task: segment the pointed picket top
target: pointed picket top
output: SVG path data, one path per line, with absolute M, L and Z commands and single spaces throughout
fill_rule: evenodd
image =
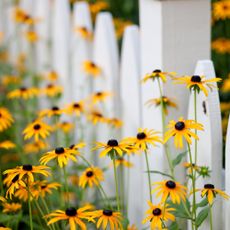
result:
M 123 124 L 122 131 L 122 137 L 135 136 L 138 129 L 141 125 L 141 105 L 140 82 L 140 39 L 139 28 L 135 25 L 131 26 L 127 26 L 125 30 L 122 44 L 121 63 L 121 85 L 120 83 L 121 91 L 121 111 Z M 136 223 L 138 228 L 142 226 L 140 224 L 143 217 L 140 213 L 144 213 L 143 206 L 143 187 L 139 185 L 143 183 L 143 167 L 142 160 L 140 155 L 136 155 L 131 157 L 130 161 L 134 164 L 134 167 L 130 168 L 130 176 L 129 180 L 125 181 L 126 189 L 132 188 L 127 195 L 128 203 L 129 217 L 130 223 Z M 135 193 L 131 192 L 135 190 Z M 137 198 L 136 194 L 139 194 Z M 127 185 L 128 181 L 130 183 Z
M 217 87 L 210 92 L 207 98 L 202 91 L 197 95 L 197 122 L 203 124 L 204 128 L 204 131 L 198 131 L 199 142 L 198 140 L 197 165 L 200 166 L 208 166 L 211 171 L 211 178 L 201 179 L 197 180 L 196 187 L 201 189 L 206 183 L 210 183 L 214 184 L 216 188 L 222 189 L 222 181 L 221 177 L 222 173 L 222 134 L 221 117 L 219 97 Z M 215 72 L 214 67 L 212 61 L 208 60 L 202 60 L 197 63 L 196 69 L 194 74 L 197 75 L 204 76 L 208 79 L 215 78 Z M 220 221 L 221 217 L 221 204 L 219 200 L 215 205 L 215 209 L 213 210 L 215 213 L 213 216 L 214 229 L 221 229 L 222 222 Z M 189 119 L 194 119 L 194 93 L 192 92 L 190 96 L 189 107 Z M 207 220 L 202 226 L 201 229 L 208 229 L 209 224 Z M 194 158 L 194 141 L 191 150 Z M 198 194 L 197 197 L 201 197 Z M 212 83 L 215 85 L 217 83 Z
M 64 89 L 64 94 L 62 99 L 62 103 L 65 103 L 69 101 L 70 95 L 71 94 L 70 89 L 70 76 L 69 78 L 70 70 L 70 62 L 69 64 L 70 58 L 70 46 L 69 48 L 70 40 L 70 10 L 68 1 L 64 0 L 56 0 L 54 3 L 53 15 L 52 36 L 53 47 L 52 48 L 53 70 L 54 70 L 58 73 L 60 82 L 62 85 Z
M 78 31 L 79 28 L 85 28 L 91 34 L 93 34 L 92 29 L 92 22 L 88 2 L 78 2 L 74 4 L 73 23 L 71 30 L 72 42 L 71 40 L 72 68 L 71 86 L 72 88 L 72 100 L 76 101 L 80 100 L 86 97 L 90 92 L 90 77 L 85 74 L 83 70 L 83 63 L 87 60 L 91 60 L 92 50 L 92 38 L 84 38 Z
M 225 191 L 229 196 L 230 194 L 230 116 L 229 116 L 227 132 L 226 139 L 225 157 Z M 230 214 L 230 202 L 228 201 L 229 202 L 224 202 L 225 214 L 224 218 L 225 222 L 225 230 L 226 230 L 230 229 L 230 218 L 229 220 Z

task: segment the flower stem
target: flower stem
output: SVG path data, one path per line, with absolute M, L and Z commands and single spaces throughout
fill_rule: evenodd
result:
M 63 167 L 64 179 L 64 183 L 66 195 L 67 203 L 66 201 L 67 204 L 65 205 L 69 206 L 69 192 L 67 179 L 67 175 L 65 166 Z
M 31 198 L 30 193 L 30 189 L 29 180 L 27 177 L 27 183 L 28 197 L 28 203 L 29 213 L 30 225 L 30 229 L 33 230 L 33 225 L 32 214 L 31 201 L 30 196 Z
M 213 224 L 212 211 L 212 205 L 209 205 L 210 211 L 210 230 L 213 230 Z
M 120 204 L 119 195 L 118 184 L 117 173 L 116 168 L 115 159 L 113 159 L 113 164 L 114 174 L 115 182 L 116 192 L 117 206 L 117 210 L 120 211 Z
M 148 178 L 149 191 L 150 201 L 152 202 L 151 186 L 151 179 L 150 170 L 148 158 L 146 149 L 145 151 L 145 156 L 146 164 L 147 168 Z
M 196 124 L 197 122 L 197 94 L 195 89 L 194 94 L 194 117 Z M 195 139 L 195 166 L 197 163 L 197 139 Z M 197 129 L 195 129 L 195 133 L 197 136 Z

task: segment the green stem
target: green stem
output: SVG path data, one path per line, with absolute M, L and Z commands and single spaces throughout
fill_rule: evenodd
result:
M 151 186 L 151 179 L 150 170 L 148 158 L 146 149 L 145 152 L 145 157 L 147 169 L 148 179 L 149 191 L 150 201 L 152 202 Z
M 129 191 L 130 185 L 129 187 L 130 181 L 130 168 L 128 168 L 127 171 L 127 184 L 126 185 L 127 191 L 126 195 L 127 193 L 126 198 L 126 215 L 128 215 L 129 201 Z M 130 157 L 128 154 L 128 159 L 127 159 L 129 163 Z
M 67 175 L 65 166 L 63 167 L 64 179 L 64 185 L 66 194 L 66 198 L 67 200 L 66 205 L 69 206 L 69 191 L 67 179 Z
M 28 203 L 29 213 L 30 225 L 30 229 L 33 230 L 33 225 L 32 214 L 31 203 L 30 196 L 31 198 L 30 193 L 30 189 L 29 180 L 27 177 L 27 182 L 28 196 Z
M 212 205 L 209 205 L 210 211 L 210 230 L 213 230 L 213 223 L 212 210 Z
M 196 124 L 197 122 L 197 94 L 195 89 L 194 94 L 194 117 Z M 195 166 L 197 163 L 197 139 L 195 139 Z M 197 136 L 197 129 L 195 129 L 195 133 Z
M 115 159 L 113 159 L 113 164 L 114 174 L 115 182 L 116 192 L 117 206 L 117 210 L 120 211 L 120 202 L 119 195 L 118 184 L 117 173 L 116 168 Z

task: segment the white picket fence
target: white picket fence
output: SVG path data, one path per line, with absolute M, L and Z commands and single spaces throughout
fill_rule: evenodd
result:
M 190 75 L 194 74 L 205 75 L 208 79 L 216 76 L 210 57 L 210 0 L 172 0 L 168 1 L 146 0 L 140 0 L 140 27 L 133 25 L 126 28 L 123 39 L 121 57 L 119 57 L 118 47 L 115 36 L 114 27 L 111 14 L 107 12 L 98 13 L 94 29 L 87 2 L 75 2 L 73 15 L 71 15 L 67 0 L 57 0 L 53 1 L 41 0 L 36 1 L 30 0 L 23 0 L 21 6 L 34 16 L 41 19 L 36 28 L 41 40 L 37 43 L 36 57 L 37 63 L 36 67 L 39 72 L 54 70 L 60 75 L 61 83 L 66 91 L 62 103 L 78 100 L 82 99 L 92 91 L 98 91 L 102 90 L 114 92 L 114 97 L 106 105 L 109 117 L 118 116 L 123 120 L 122 136 L 131 136 L 135 135 L 139 127 L 152 128 L 162 132 L 161 114 L 159 108 L 147 108 L 145 103 L 148 99 L 160 96 L 158 87 L 156 83 L 146 84 L 140 84 L 141 76 L 156 69 L 162 69 L 168 71 L 176 71 L 179 75 L 186 74 Z M 198 164 L 209 166 L 212 171 L 211 182 L 219 188 L 224 189 L 230 195 L 230 124 L 228 129 L 226 149 L 226 165 L 225 172 L 222 168 L 222 141 L 221 118 L 218 91 L 215 90 L 209 94 L 208 98 L 204 98 L 201 93 L 198 97 L 198 121 L 204 125 L 206 133 L 199 133 L 200 139 L 199 143 Z M 147 206 L 148 194 L 147 179 L 144 173 L 146 169 L 145 163 L 141 156 L 135 156 L 131 159 L 135 166 L 130 173 L 130 190 L 126 197 L 129 201 L 129 215 L 131 222 L 140 227 Z M 176 119 L 181 116 L 192 118 L 193 110 L 193 98 L 183 86 L 174 85 L 170 82 L 163 86 L 164 95 L 174 98 L 179 105 L 179 109 L 171 110 L 167 119 Z M 215 206 L 214 229 L 219 230 L 223 229 L 230 230 L 230 206 L 229 202 L 222 204 L 220 200 Z M 0 30 L 4 31 L 8 38 L 17 33 L 11 19 L 12 7 L 8 1 L 0 0 L 2 13 L 0 15 Z M 103 76 L 95 80 L 93 86 L 88 82 L 85 74 L 82 70 L 82 62 L 87 59 L 91 60 L 103 68 Z M 167 165 L 164 157 L 163 148 L 153 148 L 149 156 L 151 169 L 162 171 L 167 170 Z M 90 31 L 94 31 L 94 41 L 85 40 L 75 32 L 75 28 L 85 26 Z M 106 141 L 111 138 L 109 129 L 102 125 L 98 127 L 97 136 L 98 141 Z M 20 49 L 14 44 L 9 43 L 12 60 L 22 51 L 27 52 L 25 44 Z M 104 186 L 107 192 L 114 193 L 114 186 L 110 171 Z M 185 178 L 185 172 L 181 168 L 177 173 L 177 178 L 182 182 Z M 163 178 L 158 175 L 152 175 L 152 181 L 159 181 Z M 201 187 L 208 181 L 200 180 L 197 185 Z M 209 224 L 205 223 L 200 229 L 209 229 Z M 121 137 L 119 133 L 114 133 L 116 138 Z M 204 112 L 204 103 L 206 107 L 206 112 Z M 49 47 L 50 40 L 53 45 Z

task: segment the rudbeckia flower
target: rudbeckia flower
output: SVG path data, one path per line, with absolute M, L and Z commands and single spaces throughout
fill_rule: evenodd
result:
M 12 229 L 5 226 L 4 224 L 0 223 L 0 230 L 12 230 Z
M 11 126 L 14 120 L 8 109 L 4 107 L 0 107 L 0 132 L 4 131 L 5 130 Z
M 77 144 L 73 144 L 69 146 L 69 149 L 72 149 L 77 151 L 81 148 L 83 148 L 87 145 L 83 142 L 81 142 Z
M 85 73 L 92 76 L 93 77 L 99 77 L 97 76 L 101 75 L 102 71 L 100 67 L 95 64 L 94 62 L 88 61 L 84 61 L 83 65 L 83 69 Z
M 15 168 L 6 170 L 2 173 L 5 175 L 7 175 L 8 179 L 8 180 L 13 181 L 17 175 L 18 177 L 19 175 L 18 180 L 23 180 L 26 178 L 30 183 L 33 182 L 34 182 L 34 174 L 41 174 L 46 177 L 50 175 L 50 172 L 48 171 L 49 167 L 40 165 L 36 166 L 28 164 L 24 165 L 15 167 L 17 168 Z
M 38 96 L 39 92 L 39 90 L 38 89 L 33 87 L 31 88 L 21 87 L 21 88 L 13 90 L 14 91 L 10 91 L 7 95 L 7 98 L 12 99 L 22 99 L 26 100 L 32 98 L 36 96 Z
M 159 132 L 152 130 L 145 129 L 139 128 L 136 137 L 129 137 L 124 139 L 124 141 L 130 144 L 130 145 L 134 145 L 134 147 L 140 150 L 144 151 L 148 149 L 148 145 L 156 146 L 156 143 L 163 143 L 159 135 L 158 137 Z
M 48 81 L 52 82 L 56 82 L 58 79 L 58 73 L 55 71 L 51 71 L 47 73 L 46 78 Z
M 95 125 L 100 122 L 101 123 L 105 123 L 107 122 L 107 118 L 105 118 L 103 114 L 99 111 L 98 110 L 94 110 L 88 113 L 90 114 L 87 114 L 87 117 L 89 121 L 90 121 Z
M 59 166 L 62 168 L 67 165 L 69 160 L 74 160 L 72 161 L 77 162 L 76 154 L 77 155 L 81 154 L 77 151 L 73 149 L 66 148 L 60 147 L 55 148 L 57 149 L 48 152 L 43 155 L 40 159 L 40 163 L 45 165 L 50 161 L 55 159 L 56 160 L 57 160 Z
M 30 30 L 25 33 L 25 38 L 26 38 L 28 42 L 33 43 L 37 42 L 39 38 L 38 34 L 34 31 L 32 30 Z
M 103 172 L 100 168 L 96 167 L 89 167 L 83 172 L 79 179 L 79 186 L 83 188 L 84 188 L 88 185 L 89 187 L 98 186 L 99 182 L 104 180 Z
M 109 8 L 109 4 L 105 1 L 101 0 L 99 0 L 95 2 L 90 4 L 90 12 L 91 12 L 93 17 L 95 17 L 97 13 L 98 13 L 103 10 L 105 10 Z
M 180 204 L 181 200 L 185 201 L 186 197 L 186 192 L 187 188 L 179 183 L 171 180 L 165 180 L 161 182 L 156 182 L 152 184 L 157 185 L 157 187 L 152 190 L 152 194 L 153 193 L 157 192 L 156 197 L 162 196 L 162 198 L 161 200 L 163 204 L 167 199 L 169 197 L 170 197 L 173 203 L 177 203 Z
M 214 19 L 219 20 L 219 19 L 223 20 L 230 19 L 230 4 L 229 0 L 222 0 L 220 1 L 214 2 L 213 5 L 213 15 Z
M 87 28 L 83 26 L 84 27 L 77 27 L 75 30 L 82 38 L 88 40 L 92 40 L 93 36 L 92 32 L 87 29 Z
M 73 207 L 67 208 L 65 211 L 59 210 L 54 211 L 54 212 L 47 215 L 45 217 L 51 219 L 48 221 L 48 225 L 55 223 L 55 222 L 63 220 L 64 221 L 68 221 L 70 226 L 70 230 L 76 230 L 76 227 L 78 227 L 78 225 L 81 230 L 87 230 L 87 228 L 85 222 L 85 221 L 89 221 L 94 222 L 94 220 L 92 219 L 89 211 L 93 208 L 92 207 L 91 205 L 87 205 L 77 209 Z
M 73 123 L 64 121 L 65 122 L 62 122 L 58 123 L 56 128 L 61 130 L 65 133 L 68 134 L 66 133 L 70 133 L 70 131 L 74 129 L 74 124 Z
M 26 154 L 34 153 L 38 153 L 45 149 L 46 149 L 50 146 L 47 143 L 41 140 L 37 140 L 39 141 L 36 141 L 32 143 L 28 143 L 24 146 L 24 150 Z
M 22 9 L 18 7 L 17 6 L 14 10 L 13 14 L 13 18 L 16 23 L 23 23 L 26 15 L 26 12 Z
M 24 202 L 28 202 L 29 197 L 30 197 L 30 201 L 35 200 L 37 196 L 38 198 L 38 194 L 39 192 L 35 186 L 37 184 L 33 182 L 34 183 L 30 183 L 29 187 L 30 193 L 28 191 L 28 184 L 27 187 L 21 187 L 21 186 L 15 191 L 14 196 L 15 197 L 20 200 Z
M 50 109 L 45 109 L 41 111 L 40 111 L 38 116 L 40 117 L 44 117 L 47 116 L 47 117 L 58 116 L 62 115 L 65 111 L 64 109 L 60 109 L 58 106 L 54 106 Z
M 165 205 L 165 206 L 161 204 L 155 205 L 148 201 L 148 206 L 149 204 L 150 209 L 146 211 L 147 216 L 148 215 L 142 222 L 144 224 L 148 222 L 150 223 L 150 229 L 152 230 L 159 229 L 157 230 L 166 229 L 162 226 L 162 222 L 164 223 L 168 221 L 173 221 L 175 220 L 175 216 L 174 215 L 169 212 L 171 212 L 175 210 L 174 208 L 170 208 L 168 204 Z
M 202 130 L 203 130 L 203 125 L 192 120 L 184 120 L 182 117 L 176 122 L 173 120 L 170 121 L 168 127 L 169 129 L 165 134 L 164 142 L 166 142 L 172 137 L 174 137 L 174 143 L 176 148 L 183 148 L 183 139 L 184 137 L 186 141 L 188 144 L 192 144 L 191 137 L 198 140 L 199 139 L 197 135 L 193 132 L 192 133 L 191 129 Z
M 206 196 L 208 200 L 208 202 L 211 206 L 213 202 L 213 201 L 216 196 L 216 195 L 220 195 L 222 197 L 229 200 L 230 196 L 228 195 L 224 192 L 219 189 L 216 189 L 214 185 L 212 184 L 205 184 L 203 189 L 198 189 L 195 191 L 201 191 L 201 195 L 202 197 Z
M 70 114 L 74 114 L 79 117 L 84 111 L 84 102 L 82 101 L 78 101 L 80 102 L 76 102 L 69 104 L 71 105 L 68 105 L 66 109 L 66 113 Z
M 99 91 L 91 95 L 91 99 L 93 104 L 95 104 L 100 102 L 104 102 L 107 98 L 112 96 L 112 93 L 111 92 L 103 91 L 105 92 Z
M 21 78 L 17 76 L 9 75 L 5 75 L 7 76 L 3 76 L 2 79 L 2 84 L 5 86 L 12 85 L 16 85 L 21 83 Z
M 219 38 L 215 40 L 213 40 L 211 45 L 212 49 L 218 53 L 223 54 L 230 53 L 230 39 L 224 38 Z
M 2 212 L 5 213 L 16 213 L 21 210 L 22 206 L 20 203 L 16 203 L 12 202 L 14 203 L 8 203 L 6 200 L 5 202 L 1 202 L 3 203 L 1 204 L 3 208 Z
M 121 213 L 119 212 L 111 211 L 113 210 L 103 209 L 105 210 L 100 210 L 92 212 L 92 217 L 94 218 L 98 218 L 97 223 L 96 225 L 97 229 L 102 228 L 103 230 L 107 229 L 108 225 L 111 230 L 123 230 L 122 221 L 123 218 Z
M 7 141 L 0 142 L 0 148 L 8 149 L 15 148 L 15 144 L 12 142 L 7 140 Z
M 133 167 L 133 164 L 130 162 L 126 160 L 122 157 L 119 157 L 119 158 L 115 160 L 115 165 L 116 167 L 123 166 L 129 168 Z
M 96 147 L 95 147 L 91 150 L 103 149 L 100 153 L 100 157 L 106 157 L 104 156 L 109 155 L 113 156 L 113 154 L 115 154 L 119 156 L 123 156 L 123 153 L 129 150 L 127 150 L 127 149 L 129 145 L 121 141 L 120 143 L 115 139 L 109 139 L 107 143 L 97 142 L 96 143 Z
M 166 82 L 167 80 L 167 76 L 173 77 L 174 75 L 175 77 L 175 72 L 162 72 L 161 70 L 157 69 L 152 72 L 153 73 L 146 74 L 142 81 L 143 82 L 145 83 L 146 81 L 152 79 L 150 80 L 155 80 L 157 78 L 162 80 L 162 82 Z
M 51 131 L 53 130 L 52 127 L 48 125 L 40 120 L 35 120 L 34 122 L 30 124 L 25 128 L 23 132 L 24 138 L 26 140 L 31 138 L 34 137 L 36 142 L 40 139 L 38 138 L 42 138 L 44 139 L 49 136 Z
M 48 181 L 44 180 L 42 181 L 38 181 L 36 182 L 37 184 L 38 189 L 37 187 L 38 194 L 37 192 L 37 197 L 34 198 L 36 198 L 40 197 L 44 198 L 47 194 L 52 194 L 52 190 L 57 190 L 59 186 L 60 188 L 61 186 L 61 184 L 54 182 L 49 183 Z
M 55 97 L 61 95 L 63 91 L 63 88 L 61 86 L 52 84 L 48 84 L 46 87 L 41 90 L 41 93 L 49 97 Z
M 200 171 L 200 167 L 194 164 L 195 163 L 192 164 L 188 162 L 184 162 L 183 165 L 188 171 L 189 174 L 191 174 L 193 170 L 194 171 L 199 172 Z
M 188 89 L 196 91 L 197 91 L 199 94 L 200 90 L 204 92 L 205 96 L 208 96 L 208 89 L 211 90 L 216 87 L 211 83 L 218 82 L 219 82 L 223 79 L 219 78 L 206 79 L 205 76 L 194 75 L 192 76 L 187 76 L 175 78 L 173 79 L 178 82 L 175 82 L 179 84 L 184 84 L 186 85 Z
M 122 127 L 123 123 L 120 119 L 116 118 L 107 118 L 107 123 L 113 127 L 118 128 Z

